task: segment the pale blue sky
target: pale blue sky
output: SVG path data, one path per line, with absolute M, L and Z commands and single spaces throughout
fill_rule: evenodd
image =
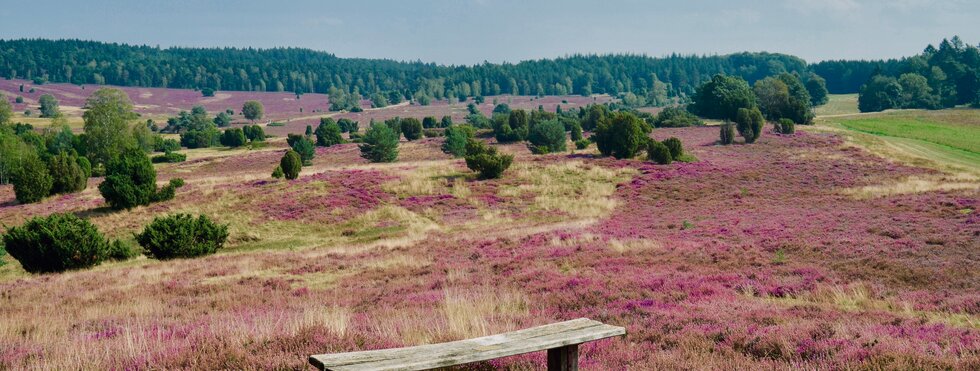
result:
M 672 53 L 720 54 L 738 51 L 767 51 L 794 54 L 812 62 L 826 59 L 885 58 L 911 55 L 944 38 L 959 34 L 967 43 L 980 44 L 980 1 L 974 0 L 818 0 L 726 1 L 722 0 L 678 1 L 603 0 L 599 1 L 557 0 L 299 1 L 205 0 L 140 1 L 126 0 L 47 1 L 0 0 L 0 38 L 73 38 L 165 46 L 297 46 L 332 52 L 343 57 L 385 58 L 455 64 L 510 61 L 556 57 L 574 53 L 600 53 L 629 52 L 660 56 Z

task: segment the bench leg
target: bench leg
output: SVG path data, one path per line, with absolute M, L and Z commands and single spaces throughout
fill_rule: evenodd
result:
M 578 371 L 578 344 L 574 344 L 558 348 L 547 350 L 548 366 L 548 371 Z

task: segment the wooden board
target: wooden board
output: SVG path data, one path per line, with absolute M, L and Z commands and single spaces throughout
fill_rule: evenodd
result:
M 382 370 L 421 370 L 458 365 L 578 344 L 611 337 L 625 335 L 625 329 L 584 318 L 578 319 L 495 335 L 452 342 L 401 348 L 344 353 L 316 355 L 310 357 L 310 363 L 321 369 L 339 371 Z

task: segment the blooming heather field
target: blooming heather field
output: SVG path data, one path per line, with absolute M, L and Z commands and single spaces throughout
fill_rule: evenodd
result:
M 81 367 L 90 369 L 157 368 L 303 369 L 309 354 L 385 348 L 462 339 L 581 317 L 627 327 L 627 337 L 588 344 L 580 350 L 583 369 L 713 368 L 718 369 L 979 369 L 980 365 L 980 194 L 977 178 L 883 160 L 836 130 L 807 127 L 791 137 L 767 133 L 754 145 L 715 146 L 718 128 L 654 129 L 654 138 L 679 137 L 698 162 L 657 165 L 642 161 L 600 158 L 590 151 L 533 157 L 522 145 L 503 145 L 500 150 L 516 154 L 515 164 L 498 180 L 478 181 L 462 162 L 441 153 L 439 137 L 401 144 L 399 162 L 373 165 L 360 158 L 356 143 L 318 149 L 313 163 L 293 182 L 273 180 L 269 175 L 286 146 L 281 137 L 262 150 L 190 149 L 188 162 L 158 165 L 160 183 L 177 176 L 187 181 L 174 200 L 122 212 L 105 209 L 92 179 L 86 191 L 27 205 L 16 204 L 10 185 L 0 187 L 0 224 L 18 225 L 31 216 L 70 211 L 86 216 L 111 237 L 129 238 L 156 215 L 173 212 L 203 213 L 230 225 L 229 247 L 214 256 L 188 260 L 159 261 L 143 258 L 60 274 L 28 275 L 9 256 L 0 268 L 0 369 Z M 499 359 L 488 366 L 532 369 L 544 367 L 544 353 Z M 563 98 L 524 99 L 526 105 L 555 104 Z
M 434 100 L 430 106 L 411 105 L 407 102 L 378 109 L 371 109 L 371 103 L 368 99 L 361 102 L 364 112 L 330 112 L 328 95 L 322 94 L 303 94 L 298 99 L 294 93 L 219 91 L 212 97 L 203 97 L 202 92 L 186 89 L 123 87 L 112 87 L 125 92 L 133 102 L 137 113 L 164 123 L 167 117 L 173 116 L 196 105 L 204 106 L 212 115 L 228 109 L 235 111 L 233 119 L 240 123 L 248 123 L 240 111 L 245 101 L 256 100 L 263 104 L 265 114 L 260 123 L 281 122 L 284 126 L 266 128 L 266 132 L 284 136 L 289 133 L 302 133 L 307 125 L 317 126 L 321 117 L 348 118 L 362 122 L 361 127 L 365 127 L 371 119 L 384 119 L 397 116 L 422 118 L 428 116 L 439 118 L 449 114 L 456 122 L 463 122 L 470 102 L 450 104 L 447 100 Z M 62 111 L 71 123 L 80 128 L 82 108 L 90 94 L 103 86 L 95 85 L 77 85 L 62 83 L 35 85 L 31 81 L 14 79 L 8 80 L 0 79 L 0 91 L 11 103 L 16 114 L 14 121 L 31 123 L 38 127 L 46 127 L 51 120 L 37 118 L 39 96 L 49 93 L 58 100 Z M 565 109 L 579 108 L 594 103 L 605 103 L 612 99 L 607 96 L 584 97 L 580 96 L 553 96 L 543 97 L 521 96 L 489 96 L 477 107 L 486 115 L 490 115 L 496 103 L 506 103 L 516 109 L 536 109 L 540 107 L 553 112 L 559 104 Z M 30 109 L 34 111 L 33 117 L 24 117 L 23 112 Z M 15 103 L 15 97 L 24 97 L 24 103 Z M 25 91 L 19 92 L 22 84 Z

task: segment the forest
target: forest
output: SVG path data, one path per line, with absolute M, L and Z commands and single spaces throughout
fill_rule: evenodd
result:
M 619 96 L 648 105 L 665 105 L 670 99 L 690 96 L 696 87 L 718 73 L 736 75 L 752 83 L 765 77 L 785 72 L 805 75 L 808 65 L 801 59 L 790 55 L 767 53 L 741 53 L 726 55 L 700 56 L 674 54 L 660 59 L 639 55 L 575 55 L 559 58 L 499 64 L 486 63 L 472 66 L 447 66 L 430 63 L 371 59 L 341 58 L 329 53 L 297 48 L 254 49 L 222 48 L 165 48 L 76 40 L 21 39 L 17 40 L 0 40 L 0 77 L 30 79 L 37 83 L 51 82 L 200 89 L 208 93 L 219 90 L 288 92 L 345 93 L 370 99 L 379 107 L 405 99 L 426 102 L 431 99 L 460 98 L 506 94 L 521 95 L 578 95 L 607 94 Z

